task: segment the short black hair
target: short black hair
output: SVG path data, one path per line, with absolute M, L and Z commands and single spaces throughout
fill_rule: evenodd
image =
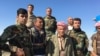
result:
M 27 14 L 27 10 L 23 8 L 19 8 L 17 11 L 17 16 L 20 14 Z
M 35 18 L 35 22 L 37 19 L 43 20 L 41 21 L 44 21 L 43 18 L 44 17 L 38 16 Z
M 73 22 L 75 21 L 79 21 L 81 25 L 81 19 L 79 18 L 75 18 L 74 17 Z
M 28 6 L 32 6 L 30 7 L 34 8 L 34 5 L 32 4 L 28 4 Z
M 35 19 L 35 23 L 37 20 L 38 19 L 42 20 L 43 24 L 43 27 L 45 27 L 45 23 L 43 17 L 39 16 L 38 15 Z

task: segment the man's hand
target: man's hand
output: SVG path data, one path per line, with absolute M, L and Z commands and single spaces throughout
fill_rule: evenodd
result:
M 91 51 L 91 56 L 97 56 L 96 53 L 92 52 Z

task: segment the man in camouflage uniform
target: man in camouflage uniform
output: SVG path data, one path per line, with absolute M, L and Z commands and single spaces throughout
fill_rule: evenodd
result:
M 46 16 L 44 17 L 45 25 L 46 35 L 48 36 L 45 36 L 49 38 L 49 37 L 53 35 L 51 34 L 54 34 L 56 30 L 57 26 L 56 25 L 56 18 L 52 16 L 51 17 L 52 11 L 52 9 L 51 8 L 47 8 L 46 11 Z
M 46 38 L 46 34 L 44 28 L 44 22 L 43 18 L 39 16 L 40 17 L 36 17 L 36 20 L 34 22 L 34 27 L 30 28 L 32 29 L 32 36 L 33 50 L 33 56 L 39 56 L 37 55 L 44 56 L 45 56 L 45 50 L 46 46 L 45 48 L 46 44 L 46 41 L 45 43 Z
M 18 20 L 16 25 L 12 25 L 6 28 L 0 38 L 0 49 L 2 50 L 1 53 L 2 51 L 2 56 L 6 56 L 4 55 L 11 56 L 31 56 L 30 53 L 31 44 L 29 31 L 28 31 L 26 26 L 25 25 L 27 21 L 27 15 L 28 17 L 27 12 L 27 10 L 22 8 L 21 8 L 17 10 L 17 20 Z
M 89 54 L 88 51 L 88 39 L 84 31 L 82 31 L 80 27 L 81 23 L 81 19 L 79 18 L 74 18 L 73 21 L 73 30 L 70 31 L 69 35 L 72 39 L 75 52 L 75 56 L 87 56 Z
M 95 26 L 97 31 L 96 33 L 92 35 L 91 40 L 92 38 L 92 48 L 94 49 L 90 50 L 92 55 L 90 56 L 100 56 L 100 22 L 96 22 Z
M 28 19 L 26 25 L 29 29 L 30 28 L 33 27 L 33 23 L 36 17 L 33 13 L 34 7 L 34 5 L 30 4 L 29 4 L 27 9 L 28 13 Z

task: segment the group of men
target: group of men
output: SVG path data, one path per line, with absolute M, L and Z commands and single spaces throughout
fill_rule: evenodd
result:
M 52 10 L 51 8 L 47 8 L 46 11 L 46 16 L 44 18 L 40 16 L 36 16 L 33 14 L 34 6 L 35 5 L 29 4 L 27 10 L 23 8 L 19 8 L 17 11 L 17 13 L 16 24 L 14 25 L 8 26 L 4 31 L 0 37 L 0 56 L 90 56 L 90 52 L 91 54 L 92 52 L 92 55 L 96 55 L 97 53 L 94 54 L 95 53 L 91 51 L 91 52 L 88 51 L 88 40 L 87 36 L 85 32 L 81 30 L 80 25 L 81 27 L 81 20 L 80 18 L 76 18 L 68 17 L 68 23 L 66 24 L 63 22 L 57 22 L 55 17 L 52 16 Z M 99 46 L 98 49 L 95 49 L 99 51 Z M 98 43 L 99 45 L 99 42 L 95 42 Z M 99 27 L 100 29 L 100 24 Z

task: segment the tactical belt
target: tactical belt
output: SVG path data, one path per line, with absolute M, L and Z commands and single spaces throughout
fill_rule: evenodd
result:
M 35 49 L 44 48 L 44 43 L 33 43 L 33 48 Z
M 33 46 L 43 46 L 45 44 L 43 43 L 33 43 Z

